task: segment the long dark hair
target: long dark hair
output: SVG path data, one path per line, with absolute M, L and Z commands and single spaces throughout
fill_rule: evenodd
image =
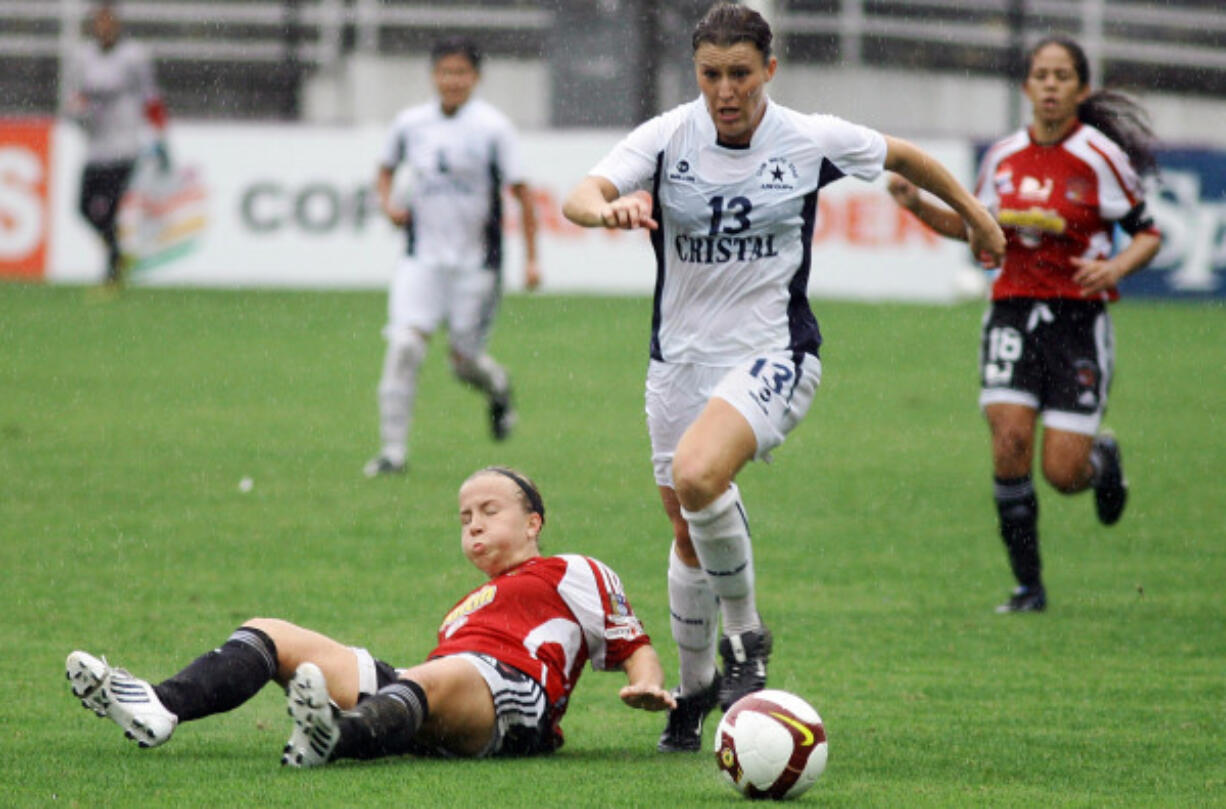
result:
M 741 5 L 727 2 L 721 2 L 713 5 L 696 25 L 692 35 L 692 47 L 695 52 L 703 42 L 720 47 L 728 47 L 741 42 L 747 42 L 755 46 L 761 53 L 764 60 L 769 60 L 773 35 L 769 24 L 757 11 Z
M 1150 126 L 1148 113 L 1133 99 L 1120 91 L 1098 90 L 1089 95 L 1077 108 L 1077 116 L 1080 121 L 1101 131 L 1119 146 L 1128 156 L 1134 169 L 1141 175 L 1157 172 L 1157 162 L 1152 147 L 1155 136 Z M 1027 77 L 1038 51 L 1049 45 L 1059 45 L 1070 55 L 1081 86 L 1090 85 L 1089 63 L 1083 48 L 1076 42 L 1068 37 L 1053 35 L 1039 40 L 1029 51 L 1025 66 Z

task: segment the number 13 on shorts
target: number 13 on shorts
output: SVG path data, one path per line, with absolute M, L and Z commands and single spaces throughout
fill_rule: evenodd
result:
M 795 375 L 792 366 L 778 361 L 773 361 L 765 357 L 759 357 L 753 361 L 748 370 L 749 376 L 757 381 L 756 396 L 765 411 L 773 397 L 790 394 L 793 380 Z
M 816 355 L 780 349 L 753 357 L 728 370 L 717 385 L 712 394 L 730 402 L 749 422 L 758 442 L 757 459 L 768 459 L 770 450 L 778 446 L 809 410 L 821 378 L 821 362 Z

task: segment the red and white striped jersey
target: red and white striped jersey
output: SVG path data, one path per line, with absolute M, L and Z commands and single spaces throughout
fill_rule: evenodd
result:
M 485 653 L 537 679 L 546 690 L 556 724 L 586 662 L 590 660 L 593 670 L 616 669 L 638 648 L 651 642 L 631 607 L 616 573 L 594 558 L 573 554 L 563 555 L 533 558 L 491 579 L 464 597 L 448 612 L 439 630 L 439 641 L 430 658 L 465 652 Z
M 1004 265 L 992 288 L 992 300 L 1024 297 L 1082 299 L 1081 287 L 1071 279 L 1076 270 L 1071 260 L 1077 257 L 1099 259 L 1110 257 L 1113 246 L 1113 225 L 1144 201 L 1138 174 L 1121 148 L 1098 129 L 1080 122 L 1063 140 L 1043 146 L 1033 141 L 1030 130 L 1021 130 L 995 143 L 985 154 L 980 167 L 975 195 L 991 210 L 1008 237 Z M 1105 300 L 1118 300 L 1118 292 L 1113 288 L 1099 297 Z M 1158 234 L 1152 225 L 1144 231 Z

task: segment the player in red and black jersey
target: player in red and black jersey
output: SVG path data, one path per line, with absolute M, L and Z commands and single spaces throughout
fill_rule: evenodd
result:
M 1157 169 L 1143 112 L 1127 97 L 1108 91 L 1090 92 L 1087 58 L 1078 44 L 1058 36 L 1040 41 L 1029 54 L 1023 89 L 1033 106 L 1033 124 L 995 143 L 985 154 L 978 174 L 977 197 L 992 211 L 1008 237 L 1004 264 L 992 287 L 992 304 L 984 322 L 981 343 L 981 403 L 991 431 L 997 505 L 1001 531 L 1018 586 L 999 612 L 1040 611 L 1046 607 L 1037 533 L 1038 504 L 1031 476 L 1037 420 L 1043 418 L 1042 470 L 1045 477 L 1060 493 L 1073 494 L 1093 488 L 1099 520 L 1109 526 L 1120 519 L 1128 493 L 1115 436 L 1100 429 L 1114 364 L 1113 328 L 1105 303 L 1118 299 L 1118 280 L 1146 265 L 1158 251 L 1162 238 L 1145 206 L 1139 176 Z M 903 178 L 892 178 L 889 189 L 897 201 L 940 234 L 965 240 L 962 218 L 924 198 Z M 1117 224 L 1132 237 L 1128 245 L 1113 254 L 1113 232 Z
M 522 755 L 552 752 L 563 743 L 559 724 L 585 663 L 597 670 L 623 670 L 629 681 L 618 694 L 629 707 L 658 711 L 677 707 L 674 698 L 664 689 L 660 662 L 614 571 L 595 559 L 575 554 L 541 557 L 538 540 L 546 512 L 539 491 L 527 476 L 506 467 L 488 467 L 469 477 L 459 491 L 462 551 L 489 579 L 458 602 L 441 622 L 437 645 L 423 664 L 397 669 L 367 652 L 279 619 L 250 618 L 219 647 L 199 657 L 173 677 L 154 685 L 81 650 L 67 656 L 67 674 L 73 691 L 85 707 L 116 722 L 144 748 L 166 743 L 179 723 L 235 709 L 272 680 L 286 687 L 295 727 L 281 761 L 295 767 L 320 765 L 339 758 L 370 758 L 407 753 L 467 756 Z

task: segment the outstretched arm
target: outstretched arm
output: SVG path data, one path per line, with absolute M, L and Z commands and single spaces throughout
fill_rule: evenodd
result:
M 923 223 L 942 236 L 963 241 L 967 238 L 966 227 L 960 216 L 953 210 L 924 198 L 916 186 L 897 174 L 892 174 L 888 180 L 887 189 L 897 204 L 914 214 Z
M 1003 260 L 1005 245 L 1004 234 L 987 209 L 964 188 L 957 181 L 935 158 L 916 146 L 904 140 L 887 136 L 886 169 L 897 173 L 915 187 L 930 192 L 948 205 L 952 210 L 943 211 L 939 207 L 923 201 L 913 187 L 910 191 L 900 186 L 896 191 L 892 182 L 891 192 L 897 200 L 940 233 L 955 238 L 962 238 L 969 242 L 973 256 L 985 267 L 998 267 Z
M 613 229 L 629 229 L 640 228 L 655 229 L 659 226 L 651 216 L 652 202 L 649 194 L 640 191 L 620 196 L 616 187 L 606 178 L 588 175 L 569 194 L 563 206 L 563 213 L 569 221 L 584 227 L 603 227 Z
M 653 711 L 676 708 L 676 702 L 672 695 L 663 688 L 664 678 L 657 654 L 649 644 L 638 647 L 624 662 L 622 668 L 630 682 L 620 690 L 619 695 L 623 702 L 630 707 Z

